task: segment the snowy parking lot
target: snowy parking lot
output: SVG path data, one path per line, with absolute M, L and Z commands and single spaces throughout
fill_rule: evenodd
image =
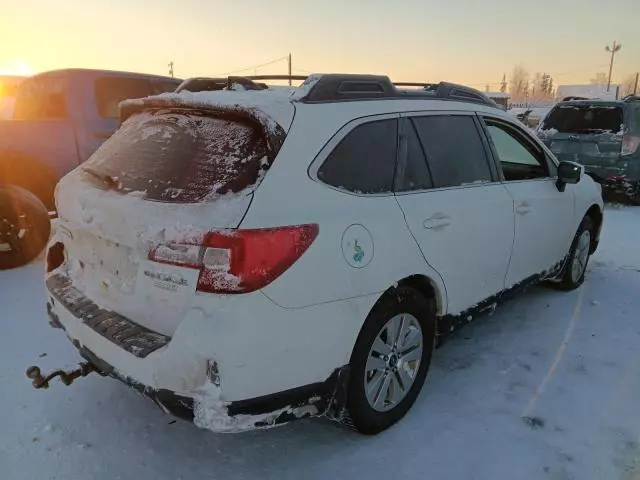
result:
M 302 421 L 271 430 L 232 435 L 216 435 L 165 415 L 150 402 L 116 381 L 93 375 L 66 388 L 57 379 L 49 390 L 35 391 L 23 372 L 33 363 L 47 371 L 60 366 L 74 366 L 80 359 L 62 332 L 47 326 L 41 263 L 0 273 L 0 314 L 3 329 L 0 339 L 0 460 L 3 480 L 33 479 L 179 479 L 326 478 L 543 479 L 640 479 L 640 207 L 607 207 L 600 249 L 592 259 L 587 280 L 579 290 L 567 293 L 536 287 L 486 317 L 465 327 L 436 352 L 429 378 L 415 406 L 397 426 L 375 437 L 366 437 L 324 420 Z

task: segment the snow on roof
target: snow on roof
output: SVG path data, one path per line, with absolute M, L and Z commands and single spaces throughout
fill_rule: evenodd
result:
M 505 92 L 483 92 L 490 98 L 510 98 L 510 94 L 509 94 Z
M 276 127 L 271 123 L 275 122 L 287 132 L 292 122 L 294 113 L 292 89 L 284 89 L 240 91 L 236 90 L 231 91 L 227 90 L 194 92 L 185 91 L 178 93 L 165 93 L 140 99 L 126 100 L 120 103 L 121 112 L 128 110 L 134 111 L 146 107 L 157 107 L 164 106 L 173 107 L 218 108 L 229 110 L 243 110 L 253 112 L 271 132 Z
M 270 124 L 274 121 L 286 131 L 290 128 L 293 118 L 295 109 L 292 103 L 306 96 L 322 75 L 315 74 L 309 76 L 300 87 L 280 86 L 272 86 L 264 90 L 246 90 L 240 85 L 234 85 L 231 90 L 226 90 L 194 92 L 184 91 L 177 93 L 165 93 L 140 99 L 128 100 L 121 102 L 121 109 L 133 109 L 146 106 L 152 107 L 164 104 L 172 106 L 203 107 L 207 108 L 240 109 L 253 112 L 269 130 L 273 130 L 274 126 Z
M 556 97 L 563 98 L 571 96 L 584 97 L 591 99 L 601 99 L 614 100 L 619 89 L 619 85 L 612 84 L 607 92 L 607 85 L 588 84 L 584 85 L 559 85 L 556 92 Z

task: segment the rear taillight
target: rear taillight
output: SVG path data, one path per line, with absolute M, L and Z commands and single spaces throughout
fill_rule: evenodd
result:
M 621 155 L 626 156 L 634 154 L 640 146 L 640 136 L 636 136 L 628 134 L 624 134 L 622 140 L 622 144 Z
M 198 241 L 155 246 L 149 253 L 149 259 L 155 262 L 198 269 L 200 272 L 196 290 L 211 293 L 248 293 L 259 289 L 269 284 L 295 263 L 309 247 L 318 234 L 319 229 L 317 224 L 260 229 L 224 230 L 206 233 Z

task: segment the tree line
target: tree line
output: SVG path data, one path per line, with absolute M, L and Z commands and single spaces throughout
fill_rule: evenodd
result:
M 519 64 L 514 67 L 507 82 L 507 73 L 503 74 L 502 80 L 500 84 L 500 92 L 509 92 L 512 102 L 537 101 L 544 101 L 554 99 L 556 86 L 552 76 L 545 72 L 537 72 L 531 77 L 527 69 L 522 65 Z M 623 96 L 634 93 L 635 81 L 635 74 L 631 74 L 619 83 L 620 87 L 620 95 Z M 590 79 L 590 84 L 602 85 L 606 85 L 608 80 L 607 74 L 603 72 L 598 72 L 594 77 Z M 612 81 L 612 83 L 617 85 L 617 83 Z
M 503 92 L 509 92 L 512 101 L 516 102 L 538 100 L 549 100 L 554 97 L 555 87 L 554 81 L 551 75 L 545 72 L 536 72 L 531 79 L 529 73 L 525 67 L 521 65 L 515 65 L 508 82 L 506 74 L 503 74 L 500 90 Z

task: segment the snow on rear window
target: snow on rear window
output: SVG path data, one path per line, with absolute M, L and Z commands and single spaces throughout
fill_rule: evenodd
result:
M 116 190 L 123 193 L 134 193 L 148 200 L 185 203 L 201 202 L 211 196 L 238 192 L 259 182 L 268 166 L 266 142 L 259 127 L 248 122 L 190 114 L 158 111 L 141 113 L 130 117 L 114 135 L 102 145 L 83 166 L 88 180 L 97 186 Z
M 621 107 L 610 106 L 582 105 L 561 105 L 552 110 L 544 121 L 544 130 L 554 129 L 561 133 L 574 133 L 578 134 L 601 133 L 608 132 L 615 133 L 620 131 L 623 119 L 623 113 Z

